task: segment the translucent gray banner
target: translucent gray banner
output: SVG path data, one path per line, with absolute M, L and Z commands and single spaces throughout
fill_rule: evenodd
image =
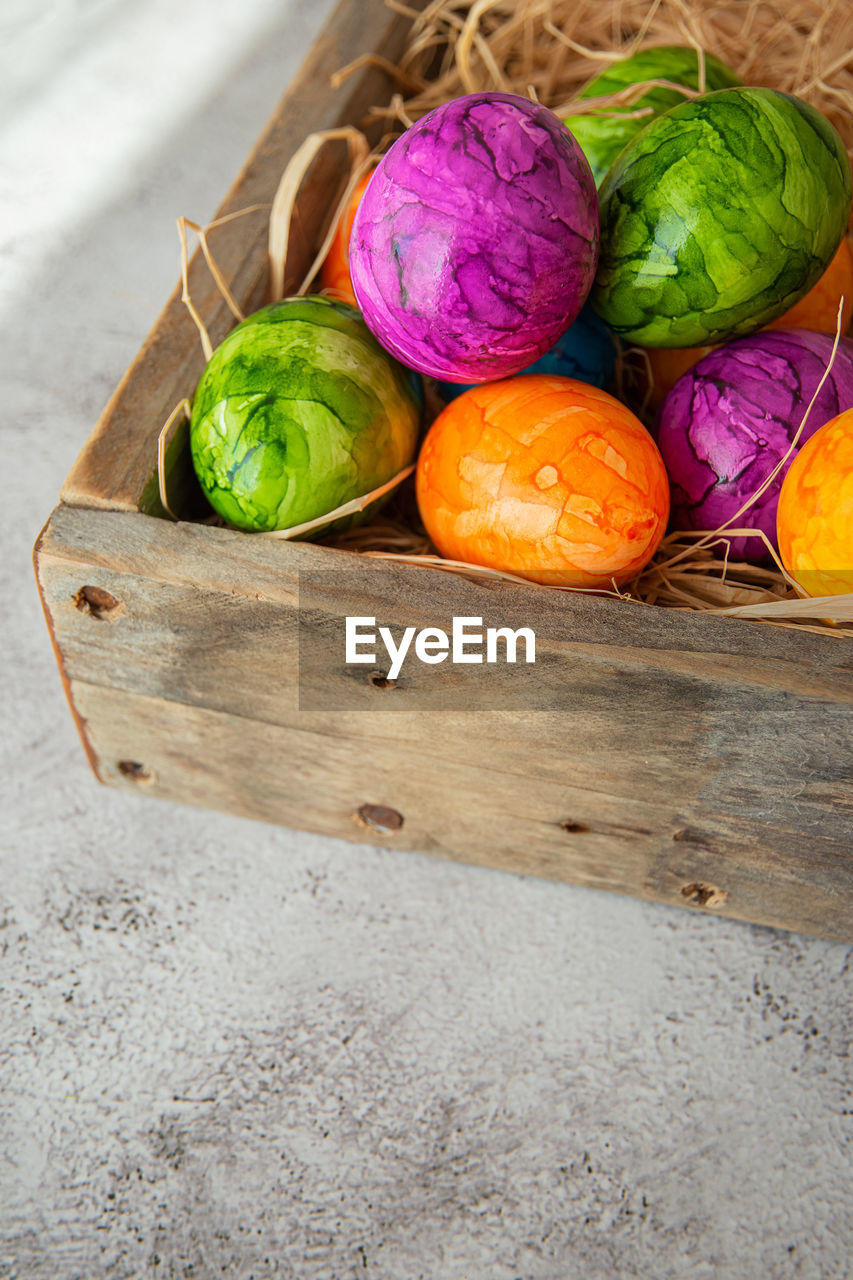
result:
M 443 572 L 374 561 L 348 569 L 300 573 L 298 611 L 299 707 L 306 710 L 438 710 L 442 711 L 559 710 L 586 713 L 597 721 L 617 712 L 622 694 L 609 664 L 578 660 L 589 641 L 588 608 L 600 602 L 573 594 L 571 608 L 565 595 L 538 588 L 462 578 Z M 615 602 L 629 632 L 633 611 Z

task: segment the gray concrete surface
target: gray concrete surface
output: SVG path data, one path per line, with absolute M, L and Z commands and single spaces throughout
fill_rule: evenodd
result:
M 86 0 L 62 5 L 5 0 L 0 229 L 4 494 L 0 883 L 0 1276 L 5 1280 L 118 1280 L 129 1277 L 564 1280 L 639 1276 L 671 1280 L 833 1280 L 851 1274 L 849 951 L 842 946 L 516 877 L 307 836 L 101 790 L 90 776 L 62 695 L 32 581 L 29 549 L 88 430 L 177 277 L 176 215 L 210 216 L 330 4 L 241 0 L 233 9 L 196 0 Z

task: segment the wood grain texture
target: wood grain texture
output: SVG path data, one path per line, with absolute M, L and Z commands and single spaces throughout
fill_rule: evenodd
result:
M 162 514 L 156 480 L 156 444 L 159 432 L 177 403 L 191 396 L 205 363 L 197 332 L 181 300 L 178 285 L 94 429 L 61 489 L 63 503 Z M 393 61 L 401 51 L 410 22 L 378 0 L 340 1 L 216 215 L 222 216 L 259 204 L 270 204 L 285 166 L 309 133 L 352 122 L 361 128 L 370 105 L 389 99 L 393 84 L 384 72 L 368 65 L 333 91 L 331 75 L 363 52 L 377 52 Z M 245 314 L 259 308 L 268 300 L 267 211 L 262 210 L 215 229 L 210 240 L 216 262 Z M 345 147 L 334 143 L 318 159 L 301 188 L 285 287 L 295 288 L 321 244 L 345 162 Z M 190 262 L 190 294 L 216 345 L 235 323 L 198 252 Z M 196 485 L 181 445 L 170 451 L 170 496 L 178 510 L 191 512 Z
M 311 544 L 287 544 L 191 524 L 174 525 L 143 515 L 60 507 L 37 547 L 38 575 L 75 709 L 103 781 L 175 799 L 358 840 L 373 840 L 840 939 L 853 940 L 852 646 L 847 640 L 526 587 L 468 581 L 434 571 L 370 561 Z M 516 670 L 500 666 L 472 681 L 467 671 L 414 668 L 391 691 L 368 683 L 367 673 L 329 660 L 319 709 L 299 709 L 297 630 L 321 647 L 330 629 L 341 637 L 347 611 L 422 627 L 472 613 L 536 628 L 538 682 L 519 695 Z M 379 805 L 403 815 L 402 827 L 379 830 L 356 816 L 364 805 Z

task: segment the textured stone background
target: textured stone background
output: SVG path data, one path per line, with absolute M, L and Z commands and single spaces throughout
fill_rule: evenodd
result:
M 30 547 L 88 430 L 177 278 L 176 214 L 210 217 L 327 11 L 329 1 L 242 0 L 232 8 L 193 0 L 80 0 L 75 4 L 3 0 L 0 207 L 2 268 L 3 618 L 0 868 L 0 1275 L 6 1280 L 98 1280 L 102 1277 L 287 1277 L 503 1280 L 599 1280 L 640 1275 L 668 1280 L 779 1280 L 847 1277 L 853 1237 L 850 1186 L 849 950 L 820 941 L 404 854 L 348 845 L 102 790 L 89 775 L 57 678 L 29 567 Z

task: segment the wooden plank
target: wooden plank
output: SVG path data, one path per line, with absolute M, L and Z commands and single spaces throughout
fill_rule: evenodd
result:
M 690 833 L 656 829 L 654 807 L 641 811 L 650 828 L 589 825 L 564 814 L 583 812 L 583 797 L 571 784 L 538 777 L 513 778 L 474 759 L 465 764 L 421 754 L 414 742 L 408 757 L 394 744 L 258 723 L 196 707 L 77 682 L 73 694 L 89 731 L 103 781 L 113 786 L 352 840 L 420 851 L 515 873 L 535 875 L 845 941 L 853 939 L 850 863 L 817 838 L 797 860 L 767 846 L 768 832 L 744 822 L 738 832 L 710 832 L 699 841 Z M 386 809 L 403 820 L 393 830 L 369 825 L 371 814 Z
M 62 563 L 73 576 L 96 570 L 99 584 L 109 581 L 112 573 L 125 573 L 151 584 L 184 585 L 230 596 L 296 606 L 299 578 L 345 570 L 346 583 L 355 572 L 365 575 L 358 585 L 383 607 L 413 618 L 423 602 L 424 617 L 436 606 L 464 613 L 473 600 L 498 599 L 506 614 L 524 618 L 535 612 L 538 635 L 568 647 L 581 658 L 601 651 L 628 663 L 668 668 L 712 681 L 735 680 L 842 702 L 853 699 L 853 642 L 848 635 L 824 635 L 704 614 L 645 606 L 601 596 L 559 592 L 539 587 L 461 578 L 436 570 L 371 559 L 313 543 L 290 543 L 192 523 L 174 524 L 157 518 L 59 506 L 45 526 L 36 549 L 42 576 L 51 563 Z M 340 614 L 360 601 L 341 599 Z
M 117 762 L 138 762 L 157 794 L 351 838 L 363 835 L 351 815 L 366 802 L 401 811 L 406 833 L 388 836 L 396 843 L 519 871 L 541 874 L 837 938 L 853 936 L 850 902 L 853 872 L 853 788 L 850 781 L 853 645 L 847 640 L 526 587 L 465 581 L 436 571 L 369 561 L 310 544 L 286 544 L 191 524 L 175 526 L 146 516 L 59 508 L 36 549 L 40 584 L 63 659 L 70 695 L 103 779 L 122 786 L 139 784 Z M 413 668 L 391 692 L 371 684 L 323 647 L 348 611 L 421 627 L 471 613 L 536 628 L 536 686 L 519 687 L 517 670 L 448 669 L 436 695 L 431 668 Z M 326 683 L 316 710 L 300 710 L 296 676 L 298 627 L 324 658 L 314 675 Z
M 156 441 L 162 426 L 181 399 L 191 396 L 205 364 L 198 335 L 176 288 L 109 403 L 61 489 L 63 503 L 162 514 L 156 487 Z M 333 73 L 362 53 L 375 52 L 393 61 L 401 53 L 410 21 L 389 9 L 382 0 L 340 0 L 216 216 L 271 202 L 285 166 L 308 134 L 349 122 L 361 125 L 370 105 L 388 100 L 393 86 L 384 72 L 368 66 L 333 91 L 329 81 Z M 226 224 L 211 234 L 211 243 L 218 265 L 244 312 L 249 313 L 268 302 L 267 212 L 262 211 Z M 301 193 L 292 260 L 288 263 L 289 287 L 294 287 L 310 263 L 333 205 L 336 179 L 343 169 L 345 151 L 336 145 L 316 163 Z M 190 267 L 190 293 L 216 344 L 235 323 L 213 282 L 200 254 L 195 254 Z M 188 500 L 178 488 L 176 502 Z M 180 483 L 183 458 L 176 466 Z

